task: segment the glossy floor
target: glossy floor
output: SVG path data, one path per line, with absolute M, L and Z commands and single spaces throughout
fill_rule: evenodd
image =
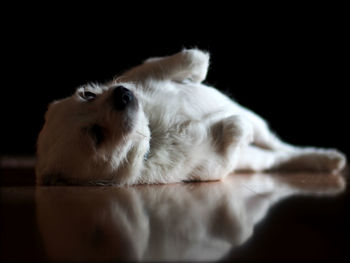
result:
M 349 193 L 346 186 L 347 175 L 305 174 L 234 174 L 220 182 L 196 183 L 185 183 L 166 185 L 147 185 L 124 188 L 112 187 L 36 187 L 32 186 L 12 187 L 1 187 L 1 260 L 27 260 L 36 261 L 59 260 L 67 261 L 142 260 L 185 260 L 216 261 L 233 259 L 239 262 L 244 260 L 261 261 L 274 260 L 347 262 L 349 245 L 349 219 L 346 211 L 349 204 Z

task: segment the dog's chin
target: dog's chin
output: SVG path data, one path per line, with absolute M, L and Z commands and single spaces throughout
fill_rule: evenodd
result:
M 116 128 L 122 129 L 124 135 L 127 135 L 132 133 L 135 128 L 136 118 L 135 114 L 126 114 L 123 119 L 122 125 L 121 125 L 122 127 L 118 126 L 121 124 L 117 124 L 117 126 Z

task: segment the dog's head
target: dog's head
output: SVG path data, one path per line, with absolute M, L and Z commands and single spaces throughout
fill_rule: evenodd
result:
M 38 159 L 36 168 L 37 184 L 42 185 L 51 185 L 122 184 L 133 183 L 142 166 L 142 162 L 149 149 L 150 133 L 147 119 L 142 108 L 142 99 L 137 92 L 135 85 L 130 83 L 118 83 L 113 85 L 87 85 L 77 89 L 76 93 L 70 97 L 51 103 L 45 117 L 45 124 L 38 137 L 37 152 Z

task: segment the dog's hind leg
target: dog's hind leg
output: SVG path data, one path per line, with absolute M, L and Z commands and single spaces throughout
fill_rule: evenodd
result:
M 236 170 L 261 171 L 275 170 L 286 171 L 301 171 L 316 172 L 337 173 L 344 168 L 346 161 L 345 156 L 336 150 L 321 149 L 309 147 L 303 148 L 294 147 L 296 148 L 293 150 L 269 150 L 251 145 L 241 150 L 241 151 L 237 165 Z
M 240 169 L 257 171 L 270 170 L 278 170 L 306 171 L 331 172 L 335 173 L 344 168 L 346 161 L 346 157 L 338 151 L 333 149 L 323 149 L 312 147 L 299 147 L 284 142 L 277 137 L 269 128 L 266 122 L 261 117 L 249 110 L 242 107 L 240 114 L 245 118 L 250 121 L 253 129 L 253 143 L 241 153 L 241 157 L 237 167 Z
M 159 80 L 170 80 L 178 82 L 183 82 L 187 80 L 197 83 L 202 82 L 206 77 L 209 64 L 209 54 L 197 49 L 185 49 L 182 51 L 170 56 L 148 59 L 142 64 L 128 71 L 121 76 L 115 79 L 115 81 L 130 81 L 134 82 L 143 81 L 150 79 Z
M 282 141 L 273 133 L 269 129 L 265 121 L 253 113 L 248 119 L 252 122 L 254 134 L 253 144 L 243 150 L 242 149 L 237 169 L 250 170 L 254 171 L 273 170 L 307 171 L 324 172 L 329 172 L 336 173 L 343 169 L 346 163 L 346 156 L 334 149 L 324 149 L 312 147 L 300 147 L 289 144 Z

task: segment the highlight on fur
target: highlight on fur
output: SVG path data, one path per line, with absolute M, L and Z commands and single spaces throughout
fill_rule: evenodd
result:
M 239 170 L 259 171 L 276 170 L 308 171 L 338 173 L 343 169 L 346 163 L 345 155 L 334 149 L 323 149 L 311 147 L 298 147 L 283 142 L 270 130 L 266 121 L 255 113 L 237 103 L 214 88 L 202 83 L 206 76 L 209 64 L 209 53 L 196 49 L 185 50 L 170 56 L 148 59 L 142 64 L 127 71 L 110 82 L 102 84 L 88 84 L 78 88 L 72 96 L 51 103 L 45 115 L 45 123 L 38 137 L 36 176 L 38 185 L 127 185 L 147 183 L 168 183 L 197 180 L 201 181 L 220 180 L 230 173 Z

